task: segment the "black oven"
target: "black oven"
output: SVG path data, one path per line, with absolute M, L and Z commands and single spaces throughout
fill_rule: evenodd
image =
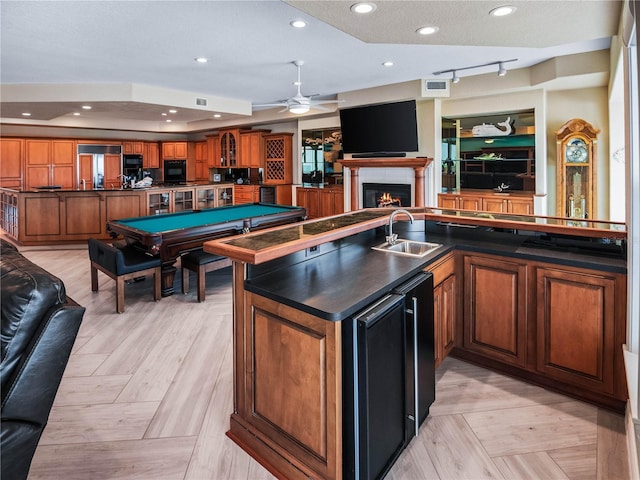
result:
M 186 183 L 187 178 L 186 165 L 186 160 L 164 160 L 164 183 L 177 184 L 182 184 Z

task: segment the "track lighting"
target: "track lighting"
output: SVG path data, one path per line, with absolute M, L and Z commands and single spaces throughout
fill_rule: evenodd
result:
M 508 73 L 504 65 L 505 63 L 517 61 L 519 59 L 509 59 L 511 60 L 498 61 L 490 62 L 483 64 L 465 67 L 461 67 L 453 69 L 441 70 L 442 71 L 433 72 L 433 75 L 438 75 L 448 73 L 452 73 L 452 83 L 458 83 L 460 79 L 457 74 L 458 71 L 485 67 L 489 66 L 498 65 L 498 76 L 504 76 Z

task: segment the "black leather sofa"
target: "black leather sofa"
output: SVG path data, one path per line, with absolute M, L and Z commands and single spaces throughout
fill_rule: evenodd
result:
M 61 280 L 27 259 L 12 244 L 0 239 L 1 341 L 0 385 L 1 391 L 0 458 L 2 479 L 13 480 L 26 479 L 38 442 L 47 423 L 50 411 L 84 314 L 85 309 L 66 296 L 65 287 Z

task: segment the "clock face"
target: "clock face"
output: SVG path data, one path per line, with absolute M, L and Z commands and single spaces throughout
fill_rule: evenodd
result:
M 587 146 L 582 139 L 572 139 L 566 146 L 565 152 L 566 156 L 566 161 L 573 163 L 583 163 L 588 161 L 588 153 Z

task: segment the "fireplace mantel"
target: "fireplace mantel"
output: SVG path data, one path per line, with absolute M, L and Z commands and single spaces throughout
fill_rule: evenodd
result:
M 351 186 L 351 210 L 356 210 L 360 208 L 359 203 L 358 174 L 359 168 L 413 168 L 415 173 L 415 206 L 424 206 L 424 181 L 425 169 L 433 160 L 433 158 L 427 157 L 410 158 L 402 157 L 384 157 L 380 158 L 370 158 L 344 159 L 340 160 L 341 165 L 350 168 Z

